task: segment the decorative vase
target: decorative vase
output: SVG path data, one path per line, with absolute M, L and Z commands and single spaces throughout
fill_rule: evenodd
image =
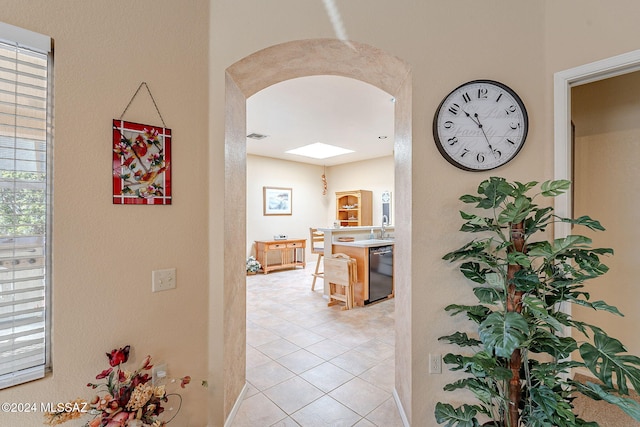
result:
M 247 275 L 255 275 L 258 273 L 255 271 L 247 271 Z

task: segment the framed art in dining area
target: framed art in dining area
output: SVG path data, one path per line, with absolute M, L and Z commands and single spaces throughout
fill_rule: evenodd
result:
M 263 189 L 263 215 L 292 215 L 292 188 L 270 187 L 264 186 Z

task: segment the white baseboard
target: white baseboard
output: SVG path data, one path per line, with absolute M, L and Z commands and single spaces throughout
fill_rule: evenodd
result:
M 238 397 L 235 402 L 229 415 L 225 421 L 224 427 L 231 427 L 232 425 L 238 410 L 243 400 L 248 388 L 246 381 Z
M 407 417 L 399 397 L 395 388 L 394 387 L 393 393 L 393 397 L 395 402 L 403 424 L 406 427 L 410 427 Z

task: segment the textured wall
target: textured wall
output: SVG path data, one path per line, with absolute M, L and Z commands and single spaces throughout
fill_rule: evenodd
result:
M 167 361 L 170 375 L 192 375 L 195 383 L 183 392 L 185 403 L 175 425 L 205 425 L 207 415 L 200 409 L 206 402 L 207 390 L 200 387 L 198 379 L 207 377 L 207 327 L 208 311 L 205 296 L 208 292 L 207 230 L 207 94 L 208 0 L 195 0 L 190 8 L 171 0 L 88 2 L 80 0 L 47 1 L 37 0 L 28 2 L 5 0 L 1 1 L 2 21 L 51 36 L 55 41 L 55 109 L 52 344 L 53 374 L 44 379 L 0 392 L 2 402 L 56 402 L 83 396 L 91 398 L 93 392 L 84 385 L 106 366 L 105 351 L 131 344 L 133 367 L 150 353 L 156 361 Z M 111 204 L 111 119 L 119 117 L 141 82 L 147 81 L 167 126 L 173 130 L 173 206 L 117 206 Z M 128 120 L 158 125 L 161 121 L 146 91 L 142 90 L 124 117 Z M 152 294 L 151 270 L 176 267 L 178 289 Z M 0 426 L 33 426 L 42 424 L 42 414 L 25 415 L 1 414 Z

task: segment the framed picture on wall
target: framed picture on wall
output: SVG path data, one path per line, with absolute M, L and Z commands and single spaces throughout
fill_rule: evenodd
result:
M 113 204 L 158 205 L 170 205 L 172 201 L 171 184 L 171 129 L 135 123 L 114 119 L 112 129 L 112 156 Z
M 292 188 L 268 187 L 263 187 L 263 215 L 292 215 Z

